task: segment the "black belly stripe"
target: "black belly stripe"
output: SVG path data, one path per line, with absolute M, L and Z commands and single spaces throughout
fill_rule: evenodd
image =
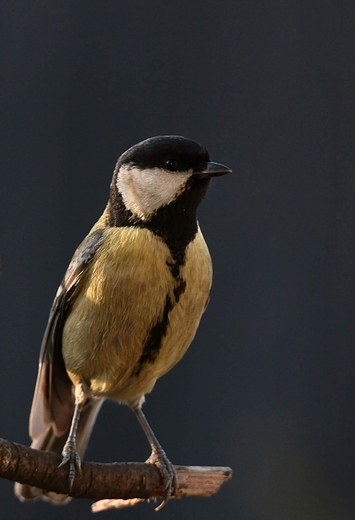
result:
M 162 319 L 157 322 L 151 329 L 149 333 L 148 337 L 144 345 L 142 354 L 133 372 L 133 376 L 138 376 L 143 368 L 147 363 L 154 363 L 159 353 L 161 347 L 162 339 L 166 334 L 169 323 L 169 314 L 175 305 L 167 295 L 165 303 Z
M 132 374 L 135 376 L 139 376 L 139 375 L 146 364 L 150 363 L 154 363 L 158 356 L 161 348 L 163 339 L 167 332 L 169 324 L 169 315 L 173 308 L 178 303 L 181 296 L 184 292 L 186 288 L 186 281 L 181 277 L 179 268 L 179 274 L 174 277 L 176 282 L 173 293 L 175 301 L 172 301 L 169 295 L 166 296 L 165 304 L 162 317 L 151 329 L 148 335 L 148 337 L 144 345 L 142 354 Z M 175 272 L 175 263 L 173 264 L 168 264 L 172 274 Z

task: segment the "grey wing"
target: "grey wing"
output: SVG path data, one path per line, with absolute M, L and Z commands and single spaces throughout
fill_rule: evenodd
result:
M 67 313 L 76 297 L 77 292 L 80 288 L 80 281 L 88 266 L 95 256 L 102 242 L 103 230 L 97 230 L 86 238 L 74 255 L 55 297 L 50 313 L 48 322 L 43 339 L 40 353 L 39 368 L 30 417 L 29 428 L 30 436 L 34 440 L 41 436 L 50 424 L 57 436 L 63 435 L 70 424 L 74 407 L 72 384 L 66 372 L 63 358 L 61 341 L 63 327 Z

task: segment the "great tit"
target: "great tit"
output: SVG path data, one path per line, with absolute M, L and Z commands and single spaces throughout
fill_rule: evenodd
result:
M 51 309 L 41 348 L 38 374 L 29 422 L 29 430 L 33 448 L 62 453 L 62 465 L 68 463 L 70 489 L 85 450 L 96 418 L 104 399 L 109 398 L 129 405 L 136 415 L 148 439 L 152 452 L 147 462 L 157 465 L 165 486 L 165 495 L 159 508 L 165 505 L 178 483 L 175 470 L 155 436 L 142 411 L 145 394 L 151 392 L 158 378 L 167 372 L 182 358 L 193 339 L 209 298 L 212 280 L 211 258 L 196 218 L 196 211 L 206 192 L 211 178 L 229 173 L 229 167 L 210 161 L 208 150 L 197 143 L 182 136 L 169 135 L 149 138 L 133 146 L 120 156 L 114 171 L 107 205 L 102 215 L 75 252 L 58 290 Z M 58 503 L 67 501 L 69 497 L 17 483 L 14 490 L 21 500 L 39 497 Z

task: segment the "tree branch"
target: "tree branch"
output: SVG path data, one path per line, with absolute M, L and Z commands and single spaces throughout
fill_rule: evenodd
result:
M 105 499 L 125 499 L 102 501 L 93 505 L 93 510 L 97 511 L 113 507 L 125 507 L 129 505 L 134 505 L 140 501 L 129 499 L 146 499 L 163 496 L 160 473 L 154 465 L 144 463 L 126 462 L 105 464 L 82 461 L 81 475 L 76 478 L 69 496 L 77 498 L 86 498 L 98 500 Z M 68 470 L 66 466 L 57 468 L 61 461 L 61 455 L 51 452 L 43 452 L 8 441 L 0 439 L 0 477 L 54 492 L 64 494 L 68 493 Z M 174 496 L 209 496 L 217 492 L 222 484 L 232 476 L 232 470 L 227 467 L 208 467 L 176 466 L 179 482 L 179 488 Z

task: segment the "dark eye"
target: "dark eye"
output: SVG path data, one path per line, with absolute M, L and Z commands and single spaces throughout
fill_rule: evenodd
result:
M 167 170 L 172 171 L 177 171 L 179 168 L 179 163 L 177 160 L 173 159 L 169 159 L 165 161 L 165 166 Z

